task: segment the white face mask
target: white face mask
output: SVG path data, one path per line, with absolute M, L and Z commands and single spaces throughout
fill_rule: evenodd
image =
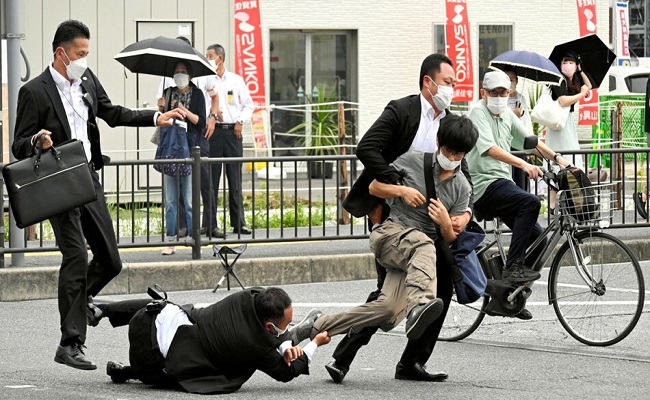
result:
M 487 96 L 487 107 L 492 114 L 499 115 L 506 111 L 507 107 L 508 97 L 493 97 Z
M 433 95 L 427 87 L 427 89 L 432 98 L 432 100 L 436 108 L 440 111 L 447 109 L 450 105 L 453 99 L 454 92 L 453 87 L 447 86 L 439 86 L 429 77 L 431 81 L 437 88 L 437 94 Z
M 208 60 L 208 62 L 212 68 L 214 70 L 215 70 L 217 66 L 216 61 L 217 60 L 211 59 L 213 60 Z
M 173 76 L 173 79 L 177 87 L 182 90 L 186 88 L 189 84 L 189 75 L 182 73 L 178 73 Z
M 73 61 L 70 60 L 67 54 L 64 49 L 64 53 L 69 62 L 66 66 L 66 71 L 69 79 L 76 81 L 80 79 L 86 71 L 87 67 L 87 61 L 86 57 L 81 58 Z
M 453 161 L 444 156 L 441 151 L 438 151 L 437 155 L 437 159 L 438 163 L 443 170 L 452 171 L 450 170 L 455 170 L 460 165 L 462 160 L 457 161 Z
M 280 337 L 281 336 L 288 331 L 288 327 L 284 329 L 281 329 L 271 322 L 272 327 L 275 329 L 276 333 L 276 337 Z

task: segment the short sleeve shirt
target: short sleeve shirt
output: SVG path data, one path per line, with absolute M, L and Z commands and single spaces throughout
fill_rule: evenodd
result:
M 497 117 L 489 111 L 484 100 L 480 100 L 471 110 L 469 116 L 479 132 L 479 136 L 476 146 L 466 156 L 467 161 L 474 188 L 473 201 L 479 200 L 489 185 L 498 179 L 511 179 L 511 165 L 493 158 L 486 154 L 491 147 L 497 146 L 509 152 L 511 147 L 522 151 L 524 139 L 532 133 L 509 108 Z
M 451 178 L 439 182 L 440 168 L 434 158 L 434 182 L 437 195 L 447 209 L 450 215 L 459 215 L 467 210 L 471 193 L 471 186 L 458 167 Z M 409 206 L 400 196 L 386 200 L 391 208 L 389 219 L 402 225 L 416 228 L 426 234 L 434 240 L 437 236 L 434 222 L 428 214 L 428 202 L 416 208 Z M 411 149 L 393 161 L 391 165 L 399 171 L 404 171 L 403 185 L 416 189 L 426 197 L 426 186 L 424 172 L 424 152 Z

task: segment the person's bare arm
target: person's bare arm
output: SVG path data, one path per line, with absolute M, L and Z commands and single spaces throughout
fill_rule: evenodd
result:
M 426 197 L 416 189 L 400 185 L 389 184 L 380 182 L 376 180 L 373 180 L 369 187 L 370 194 L 383 199 L 402 197 L 407 204 L 412 207 L 418 207 L 426 202 Z
M 431 219 L 440 226 L 440 230 L 439 234 L 448 242 L 456 241 L 457 235 L 453 228 L 451 218 L 446 208 L 442 202 L 438 199 L 431 199 L 428 208 L 428 213 Z

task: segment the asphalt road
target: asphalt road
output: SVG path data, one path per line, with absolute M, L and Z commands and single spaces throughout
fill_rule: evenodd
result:
M 237 393 L 219 398 L 256 399 L 260 398 L 297 399 L 428 399 L 432 398 L 485 399 L 515 398 L 540 399 L 647 398 L 650 388 L 648 377 L 650 373 L 650 316 L 645 312 L 635 330 L 621 343 L 605 348 L 588 347 L 574 340 L 563 330 L 546 301 L 545 290 L 538 290 L 530 297 L 528 305 L 535 318 L 530 321 L 488 317 L 480 328 L 468 339 L 455 343 L 439 343 L 428 365 L 429 370 L 444 370 L 450 374 L 449 380 L 442 383 L 425 383 L 394 380 L 394 369 L 406 341 L 402 324 L 391 332 L 377 334 L 366 348 L 361 350 L 343 384 L 333 384 L 323 367 L 331 358 L 337 338 L 330 345 L 320 348 L 311 366 L 311 374 L 285 384 L 274 381 L 264 374 L 257 373 Z M 113 384 L 105 373 L 106 361 L 128 361 L 127 328 L 112 329 L 105 320 L 97 328 L 89 328 L 87 356 L 100 366 L 97 371 L 81 371 L 57 364 L 53 360 L 58 340 L 58 317 L 56 299 L 0 303 L 0 329 L 2 356 L 0 360 L 0 399 L 181 399 L 198 397 L 186 393 L 155 389 L 140 383 Z M 374 280 L 332 283 L 318 283 L 283 286 L 294 299 L 294 321 L 299 320 L 311 307 L 318 307 L 327 313 L 341 310 L 364 301 L 367 294 L 374 286 Z M 170 298 L 178 303 L 212 303 L 229 294 L 221 288 L 215 295 L 210 290 L 171 293 Z M 137 297 L 133 295 L 99 296 L 98 300 L 116 300 Z M 650 268 L 649 263 L 644 263 L 644 270 Z

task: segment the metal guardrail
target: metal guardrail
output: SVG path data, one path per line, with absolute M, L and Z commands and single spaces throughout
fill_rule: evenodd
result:
M 364 239 L 369 234 L 365 218 L 353 218 L 342 207 L 342 200 L 357 177 L 357 160 L 355 155 L 339 156 L 253 157 L 235 158 L 201 158 L 198 148 L 193 148 L 191 158 L 180 160 L 136 160 L 114 161 L 103 168 L 116 168 L 115 178 L 120 184 L 115 192 L 106 194 L 113 217 L 119 248 L 143 248 L 170 245 L 191 246 L 193 259 L 201 258 L 201 247 L 212 244 L 252 243 L 257 242 L 293 242 L 323 240 Z M 228 233 L 224 239 L 200 235 L 201 208 L 200 187 L 201 165 L 206 163 L 266 165 L 266 170 L 242 172 L 242 186 L 247 225 L 253 232 L 251 236 Z M 165 188 L 151 185 L 152 174 L 159 174 L 150 167 L 160 162 L 192 164 L 194 173 L 192 180 L 193 224 L 190 236 L 172 242 L 166 241 L 165 231 L 163 195 Z M 650 184 L 648 172 L 650 168 L 648 155 L 650 148 L 619 149 L 563 151 L 565 158 L 583 157 L 599 159 L 607 155 L 612 161 L 607 168 L 609 181 L 615 182 L 620 199 L 630 199 L 632 193 Z M 24 230 L 25 246 L 16 248 L 5 247 L 8 229 L 3 228 L 0 254 L 41 252 L 58 250 L 47 221 Z M 649 220 L 640 220 L 629 202 L 621 202 L 621 212 L 615 213 L 609 228 L 650 227 Z M 219 227 L 227 233 L 228 211 L 224 204 L 227 194 L 226 179 L 222 175 L 217 216 Z M 144 187 L 139 189 L 136 180 L 141 179 L 139 168 L 145 168 Z M 124 191 L 118 189 L 125 185 L 132 189 Z M 330 164 L 333 172 L 331 176 L 327 175 Z M 102 169 L 101 178 L 104 184 L 105 175 Z

